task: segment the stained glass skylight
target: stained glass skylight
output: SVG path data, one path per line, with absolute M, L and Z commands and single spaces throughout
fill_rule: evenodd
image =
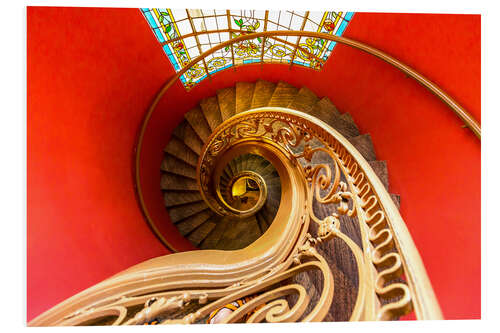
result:
M 245 34 L 256 32 L 279 30 L 300 30 L 326 33 L 341 36 L 353 16 L 353 12 L 270 11 L 248 10 L 216 10 L 149 8 L 142 8 L 142 12 L 176 71 L 179 71 L 202 53 L 218 44 Z M 252 63 L 282 63 L 295 64 L 319 70 L 328 58 L 336 43 L 332 41 L 310 37 L 283 36 L 277 37 L 257 38 L 236 43 L 217 51 L 193 66 L 180 78 L 184 86 L 188 89 L 208 76 L 229 67 Z

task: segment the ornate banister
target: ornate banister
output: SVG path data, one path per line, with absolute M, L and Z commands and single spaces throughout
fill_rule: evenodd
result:
M 311 220 L 319 225 L 320 236 L 313 241 L 323 241 L 332 237 L 339 237 L 347 243 L 356 257 L 358 267 L 365 266 L 359 276 L 365 280 L 359 284 L 363 287 L 368 286 L 365 297 L 366 307 L 364 313 L 356 319 L 388 319 L 405 314 L 413 308 L 418 319 L 438 319 L 443 317 L 419 254 L 407 228 L 390 196 L 368 163 L 346 138 L 335 130 L 316 118 L 300 112 L 284 108 L 266 107 L 241 113 L 224 122 L 212 134 L 205 145 L 198 163 L 197 179 L 202 197 L 213 210 L 221 214 L 226 214 L 224 206 L 218 199 L 214 191 L 214 184 L 219 182 L 216 165 L 225 152 L 238 144 L 252 140 L 274 146 L 295 164 L 300 167 L 302 175 L 309 185 L 307 207 Z M 362 247 L 355 250 L 356 246 L 348 240 L 347 236 L 339 231 L 339 215 L 357 216 L 362 237 Z M 313 210 L 313 199 L 322 204 L 338 204 L 337 213 L 322 219 L 317 217 Z M 377 310 L 377 301 L 374 294 L 383 297 L 399 294 L 399 302 L 386 304 Z M 322 153 L 328 156 L 331 163 L 311 163 L 315 155 Z M 404 274 L 408 284 L 398 283 L 385 286 L 386 282 Z M 356 255 L 363 251 L 363 265 Z M 376 272 L 375 266 L 387 266 L 382 271 Z M 339 181 L 342 173 L 345 177 L 345 182 Z M 351 200 L 351 207 L 346 203 Z
M 210 313 L 226 304 L 248 296 L 254 297 L 223 320 L 226 322 L 259 322 L 322 321 L 330 310 L 335 294 L 335 280 L 331 268 L 323 256 L 317 251 L 317 247 L 336 238 L 344 242 L 356 262 L 357 287 L 355 304 L 350 314 L 349 320 L 390 320 L 414 311 L 417 319 L 442 319 L 441 312 L 418 252 L 404 223 L 389 195 L 369 165 L 355 148 L 338 132 L 312 116 L 290 109 L 266 107 L 237 114 L 217 127 L 203 148 L 198 164 L 197 178 L 203 198 L 216 211 L 222 214 L 227 213 L 215 190 L 222 164 L 234 156 L 246 151 L 254 151 L 269 160 L 277 170 L 281 180 L 282 198 L 275 219 L 267 231 L 253 243 L 244 249 L 232 251 L 207 250 L 178 253 L 149 260 L 126 270 L 70 298 L 31 321 L 29 326 L 106 324 L 111 325 L 143 324 L 159 318 L 160 324 L 204 322 Z M 308 292 L 308 286 L 301 284 L 297 276 L 312 271 L 318 272 L 322 280 L 319 296 L 313 301 Z M 361 245 L 342 229 L 340 216 L 349 216 L 356 219 L 361 233 Z M 316 215 L 314 205 L 329 205 L 334 208 L 328 216 L 321 218 Z

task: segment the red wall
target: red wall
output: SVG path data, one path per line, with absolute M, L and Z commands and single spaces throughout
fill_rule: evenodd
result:
M 28 74 L 27 99 L 27 320 L 32 318 L 72 295 L 138 262 L 168 253 L 147 227 L 136 202 L 131 167 L 136 134 L 140 122 L 155 93 L 170 74 L 170 65 L 161 52 L 157 52 L 157 44 L 146 22 L 136 9 L 113 9 L 37 8 L 29 7 L 27 13 L 27 70 Z
M 65 9 L 65 14 L 47 9 L 29 9 L 28 15 L 28 319 L 68 296 L 136 262 L 165 252 L 146 228 L 133 197 L 131 171 L 131 153 L 135 132 L 153 94 L 172 72 L 160 47 L 137 10 Z M 162 221 L 164 230 L 170 234 L 169 242 L 182 251 L 191 248 L 170 223 L 163 206 L 159 184 L 162 150 L 172 130 L 186 112 L 202 98 L 239 81 L 252 81 L 259 78 L 275 81 L 281 79 L 298 86 L 306 85 L 320 96 L 329 96 L 341 111 L 351 113 L 362 131 L 371 133 L 379 159 L 388 160 L 391 190 L 402 197 L 401 212 L 422 256 L 445 316 L 449 319 L 480 318 L 480 143 L 439 100 L 413 81 L 381 61 L 359 51 L 338 45 L 322 72 L 281 65 L 249 66 L 224 71 L 203 82 L 188 93 L 179 83 L 166 94 L 152 118 L 145 136 L 141 164 L 141 179 L 148 208 L 155 221 Z M 480 16 L 377 14 L 357 13 L 344 35 L 373 45 L 404 61 L 440 85 L 473 114 L 480 119 Z M 55 296 L 56 287 L 68 280 L 73 286 Z M 128 262 L 112 264 L 118 253 L 127 253 Z M 107 112 L 92 112 L 104 98 Z M 79 177 L 59 172 L 66 167 L 72 171 L 78 168 Z M 113 30 L 122 21 L 127 23 L 127 29 Z M 144 247 L 130 249 L 134 239 Z M 74 27 L 65 27 L 69 20 L 80 23 Z M 85 211 L 85 217 L 75 217 L 75 211 Z M 69 44 L 76 36 L 82 42 L 77 45 Z M 74 259 L 71 266 L 60 252 Z M 103 244 L 101 237 L 107 233 L 106 241 L 115 245 Z M 60 110 L 70 109 L 73 114 L 66 116 Z M 96 223 L 105 214 L 106 223 Z M 64 119 L 64 127 L 54 121 Z M 109 260 L 97 260 L 108 254 Z M 50 87 L 44 82 L 51 77 Z M 126 219 L 127 226 L 118 227 Z M 72 140 L 60 140 L 70 135 Z M 79 274 L 81 268 L 88 276 Z

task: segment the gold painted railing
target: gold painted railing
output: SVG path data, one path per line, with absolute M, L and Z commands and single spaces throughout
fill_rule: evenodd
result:
M 406 226 L 388 193 L 369 165 L 355 148 L 339 133 L 318 119 L 306 114 L 285 108 L 266 107 L 252 110 L 236 115 L 222 124 L 212 133 L 200 156 L 197 169 L 198 183 L 203 198 L 212 209 L 222 215 L 227 214 L 214 189 L 220 175 L 218 163 L 224 160 L 224 153 L 243 143 L 254 142 L 275 147 L 299 168 L 307 186 L 307 211 L 312 222 L 318 224 L 319 234 L 314 237 L 308 234 L 307 247 L 337 237 L 345 241 L 355 256 L 360 280 L 357 303 L 350 320 L 375 320 L 396 318 L 414 309 L 418 319 L 441 319 L 441 313 L 423 264 Z M 357 217 L 362 238 L 362 249 L 346 235 L 340 231 L 339 214 Z M 337 212 L 323 219 L 317 217 L 313 208 L 313 201 L 323 204 L 337 204 Z M 391 298 L 398 295 L 397 301 L 381 306 L 378 298 Z M 388 283 L 404 274 L 408 283 Z M 314 164 L 314 156 L 323 154 L 329 157 L 328 164 L 323 158 Z M 301 205 L 300 201 L 291 205 Z M 343 174 L 345 181 L 340 181 Z
M 389 195 L 369 165 L 360 154 L 344 137 L 324 123 L 304 113 L 282 108 L 260 108 L 238 114 L 224 122 L 212 133 L 200 156 L 197 173 L 200 188 L 208 204 L 222 214 L 212 187 L 220 175 L 221 161 L 227 161 L 236 154 L 251 149 L 272 162 L 280 176 L 282 192 L 281 201 L 275 219 L 267 231 L 253 243 L 244 249 L 232 251 L 207 250 L 178 253 L 152 259 L 130 268 L 70 298 L 31 321 L 29 326 L 106 324 L 113 325 L 143 324 L 159 318 L 161 324 L 205 322 L 210 313 L 226 304 L 248 296 L 254 297 L 223 320 L 226 322 L 267 322 L 322 321 L 328 313 L 335 295 L 335 280 L 327 261 L 315 248 L 319 245 L 337 238 L 346 244 L 356 261 L 358 281 L 355 304 L 349 320 L 391 320 L 414 310 L 417 319 L 442 319 L 442 315 L 418 252 L 404 223 Z M 307 285 L 303 285 L 294 277 L 309 271 L 319 272 L 321 279 L 319 295 L 312 304 Z M 358 245 L 342 229 L 340 218 L 344 214 L 358 219 L 363 244 Z M 317 218 L 313 205 L 334 205 L 334 211 L 326 218 Z M 315 235 L 308 232 L 312 224 L 317 226 Z

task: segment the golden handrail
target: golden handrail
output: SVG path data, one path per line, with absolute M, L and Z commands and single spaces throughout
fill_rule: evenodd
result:
M 158 316 L 164 316 L 160 323 L 196 323 L 223 305 L 251 295 L 256 297 L 226 318 L 226 322 L 236 322 L 256 308 L 260 308 L 246 322 L 322 321 L 328 313 L 334 298 L 334 275 L 326 260 L 317 250 L 317 245 L 337 238 L 345 244 L 355 259 L 358 279 L 357 296 L 348 320 L 390 320 L 414 311 L 418 319 L 442 319 L 442 315 L 421 259 L 404 222 L 386 190 L 368 163 L 349 141 L 335 130 L 316 118 L 304 113 L 284 108 L 266 107 L 240 113 L 225 121 L 216 128 L 203 148 L 197 167 L 197 180 L 200 188 L 210 195 L 208 180 L 219 173 L 216 162 L 225 161 L 249 149 L 256 150 L 275 167 L 281 180 L 282 198 L 274 221 L 263 235 L 246 248 L 233 251 L 204 250 L 178 253 L 152 259 L 130 268 L 66 300 L 31 321 L 29 326 L 65 326 L 100 322 L 107 319 L 109 325 L 131 325 L 147 323 Z M 299 273 L 313 270 L 320 272 L 323 282 L 317 299 L 309 308 L 310 299 L 307 288 L 294 279 Z M 361 234 L 361 246 L 341 229 L 340 214 L 356 218 Z M 334 209 L 324 218 L 318 218 L 313 209 L 313 199 L 320 204 L 334 204 Z M 330 162 L 312 162 L 315 153 L 328 154 Z M 286 295 L 297 294 L 296 302 L 291 308 Z M 309 225 L 318 226 L 315 232 L 309 230 Z M 141 305 L 138 313 L 129 309 Z M 397 280 L 403 273 L 407 281 Z
M 338 132 L 320 120 L 310 115 L 290 109 L 277 107 L 264 107 L 240 113 L 223 122 L 211 135 L 202 150 L 197 167 L 197 181 L 203 198 L 212 210 L 222 212 L 221 206 L 213 197 L 210 183 L 214 176 L 214 167 L 221 155 L 233 146 L 245 140 L 257 140 L 280 148 L 287 157 L 296 161 L 301 158 L 310 161 L 312 155 L 319 151 L 329 154 L 334 163 L 338 168 L 335 174 L 339 176 L 340 170 L 346 175 L 347 183 L 342 191 L 338 178 L 332 182 L 330 194 L 323 197 L 315 191 L 315 181 L 322 181 L 324 186 L 325 179 L 316 179 L 314 174 L 322 169 L 331 169 L 325 165 L 319 165 L 305 172 L 305 178 L 311 182 L 311 188 L 308 194 L 308 205 L 311 220 L 323 226 L 330 223 L 327 218 L 323 220 L 316 218 L 312 208 L 312 200 L 316 199 L 320 203 L 339 203 L 341 198 L 352 198 L 354 207 L 350 213 L 358 218 L 363 241 L 364 262 L 376 264 L 391 257 L 401 262 L 409 287 L 409 293 L 406 297 L 415 311 L 417 319 L 442 319 L 441 311 L 421 258 L 409 232 L 397 208 L 378 177 L 368 163 L 351 143 Z M 397 263 L 393 267 L 376 274 L 375 280 L 365 276 L 366 284 L 383 293 L 382 289 L 387 289 L 385 275 L 395 271 Z M 320 148 L 308 148 L 307 143 L 314 139 L 321 141 Z M 383 312 L 377 316 L 365 314 L 365 318 L 390 318 L 390 314 Z M 399 256 L 397 257 L 386 248 L 393 240 Z M 299 153 L 290 148 L 297 147 L 302 143 L 307 146 Z M 399 285 L 392 289 L 399 289 L 403 294 L 406 287 Z M 375 311 L 375 305 L 366 307 Z M 401 305 L 402 313 L 408 310 Z M 367 299 L 371 296 L 369 287 Z M 389 307 L 387 311 L 395 310 Z

